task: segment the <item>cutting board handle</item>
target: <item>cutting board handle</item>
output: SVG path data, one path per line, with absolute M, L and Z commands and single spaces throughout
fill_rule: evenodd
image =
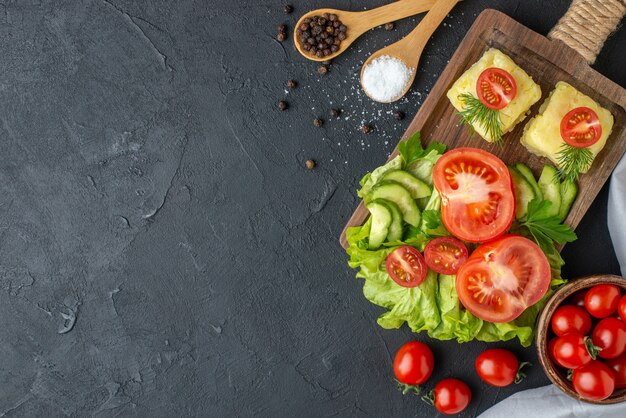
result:
M 605 41 L 617 27 L 626 12 L 626 0 L 573 0 L 569 9 L 549 33 L 548 37 L 552 39 L 559 39 L 582 55 L 589 64 L 593 64 Z

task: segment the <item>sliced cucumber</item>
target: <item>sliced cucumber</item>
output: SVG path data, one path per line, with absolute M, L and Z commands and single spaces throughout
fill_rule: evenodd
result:
M 381 181 L 394 181 L 400 184 L 406 188 L 414 199 L 418 199 L 430 196 L 431 192 L 431 188 L 425 183 L 408 172 L 401 170 L 387 172 L 381 179 Z
M 366 207 L 370 212 L 372 219 L 369 236 L 369 249 L 374 250 L 378 249 L 387 237 L 389 228 L 392 221 L 392 214 L 386 205 L 374 201 L 366 205 Z
M 559 210 L 559 217 L 562 222 L 566 218 L 577 195 L 578 191 L 578 187 L 575 182 L 566 180 L 560 184 L 561 200 L 561 204 Z
M 419 179 L 432 187 L 433 182 L 432 179 L 432 175 L 434 163 L 428 160 L 424 159 L 419 159 L 410 164 L 406 169 L 406 170 Z
M 384 199 L 395 203 L 399 208 L 402 213 L 403 219 L 405 222 L 416 227 L 419 227 L 421 218 L 421 213 L 410 193 L 400 184 L 395 182 L 385 182 L 375 186 L 367 200 L 372 201 L 379 199 Z
M 516 203 L 516 213 L 515 215 L 516 219 L 521 219 L 526 216 L 528 208 L 528 203 L 535 198 L 534 190 L 524 176 L 523 177 L 515 167 L 508 167 L 512 180 L 515 193 Z
M 380 203 L 387 207 L 391 214 L 392 218 L 391 223 L 388 230 L 387 237 L 387 241 L 399 241 L 402 239 L 403 231 L 403 219 L 402 214 L 400 210 L 396 204 L 388 200 L 379 199 L 374 202 Z
M 543 195 L 535 178 L 532 172 L 529 167 L 522 163 L 517 163 L 514 167 L 527 181 L 533 189 L 533 194 L 537 197 L 543 199 Z
M 560 211 L 561 201 L 560 182 L 559 184 L 557 171 L 552 165 L 545 165 L 538 182 L 539 188 L 541 189 L 544 200 L 548 200 L 553 204 L 551 204 L 548 212 L 549 216 L 558 216 Z

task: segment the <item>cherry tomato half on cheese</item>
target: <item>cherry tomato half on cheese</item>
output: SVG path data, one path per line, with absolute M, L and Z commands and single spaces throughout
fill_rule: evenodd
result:
M 500 68 L 492 67 L 483 71 L 479 76 L 477 81 L 476 90 L 478 97 L 482 104 L 491 109 L 498 110 L 502 109 L 508 105 L 517 95 L 517 86 L 514 77 L 508 72 Z
M 440 237 L 434 239 L 427 244 L 424 250 L 424 255 L 426 263 L 428 267 L 438 273 L 448 275 L 452 275 L 456 274 L 461 265 L 468 259 L 468 251 L 465 245 L 457 239 L 452 237 Z
M 403 246 L 398 248 L 389 254 L 386 260 L 386 269 L 391 278 L 400 286 L 409 288 L 418 286 L 425 280 L 427 273 L 427 267 L 424 259 L 421 253 L 413 247 L 409 246 Z
M 577 148 L 586 148 L 596 143 L 600 138 L 602 134 L 602 129 L 600 121 L 595 111 L 587 107 L 579 107 L 569 111 L 562 119 L 560 125 L 560 133 L 563 140 L 568 144 Z

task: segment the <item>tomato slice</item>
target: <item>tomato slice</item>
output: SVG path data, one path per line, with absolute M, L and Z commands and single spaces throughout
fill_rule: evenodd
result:
M 440 274 L 451 275 L 456 274 L 461 265 L 468 259 L 468 251 L 464 244 L 456 238 L 450 237 L 440 237 L 434 239 L 427 244 L 424 250 L 425 261 L 429 268 Z
M 387 272 L 398 285 L 409 288 L 418 286 L 425 280 L 427 273 L 427 267 L 424 258 L 418 250 L 410 246 L 403 246 L 394 250 L 386 259 L 386 268 Z
M 602 134 L 602 127 L 596 112 L 590 108 L 586 107 L 579 107 L 569 111 L 562 119 L 560 125 L 560 133 L 563 140 L 568 144 L 577 148 L 586 148 L 596 143 L 600 138 Z
M 479 75 L 476 86 L 476 90 L 479 100 L 487 107 L 491 109 L 498 110 L 502 109 L 507 106 L 509 102 L 515 98 L 517 93 L 517 86 L 514 77 L 508 72 L 500 68 L 490 67 L 485 70 Z
M 505 164 L 496 156 L 484 150 L 473 148 L 458 148 L 444 154 L 435 164 L 433 172 L 433 181 L 442 198 L 442 219 L 447 229 L 455 236 L 465 241 L 472 242 L 484 242 L 495 238 L 507 231 L 511 225 L 515 212 L 515 199 L 510 176 Z
M 459 299 L 466 309 L 479 318 L 491 322 L 508 322 L 514 320 L 528 307 L 538 302 L 547 292 L 551 278 L 550 266 L 545 255 L 535 243 L 524 237 L 513 235 L 507 235 L 491 242 L 480 245 L 457 272 L 456 288 Z

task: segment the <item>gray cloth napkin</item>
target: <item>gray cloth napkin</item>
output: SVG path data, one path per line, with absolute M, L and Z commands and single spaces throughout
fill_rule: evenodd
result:
M 626 418 L 626 402 L 620 404 L 606 405 L 595 405 L 575 400 L 562 392 L 554 384 L 542 387 L 519 392 L 507 398 L 481 414 L 479 418 L 545 418 Z M 616 254 L 620 264 L 622 276 L 626 276 L 626 156 L 624 156 L 612 174 L 609 193 L 607 220 L 610 233 Z

